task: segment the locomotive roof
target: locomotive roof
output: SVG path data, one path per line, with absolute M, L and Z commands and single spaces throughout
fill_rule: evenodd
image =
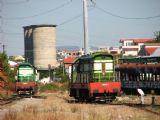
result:
M 89 61 L 90 60 L 91 61 L 95 59 L 96 57 L 103 56 L 107 56 L 112 58 L 114 57 L 110 54 L 102 53 L 93 53 L 95 54 L 88 55 L 84 55 L 79 58 L 76 59 L 74 63 L 78 62 L 80 60 L 84 60 Z
M 23 66 L 27 66 L 25 65 L 29 66 L 34 67 L 32 64 L 25 62 L 18 65 L 20 66 L 17 67 Z
M 104 53 L 96 53 L 92 54 L 93 59 L 94 58 L 100 56 L 107 56 L 112 58 L 114 57 L 110 54 Z

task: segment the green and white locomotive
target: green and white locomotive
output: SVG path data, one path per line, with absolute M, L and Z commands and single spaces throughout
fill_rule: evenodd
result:
M 37 89 L 37 87 L 36 76 L 37 72 L 35 67 L 29 63 L 22 63 L 18 66 L 17 71 L 17 75 L 16 88 L 16 92 L 19 94 L 32 94 L 36 93 Z
M 70 82 L 70 96 L 73 97 L 78 100 L 94 100 L 98 98 L 105 99 L 112 98 L 114 99 L 116 95 L 120 93 L 120 82 L 115 80 L 114 77 L 114 60 L 112 55 L 103 53 L 95 53 L 97 54 L 83 56 L 79 58 L 73 63 L 72 68 L 72 78 Z

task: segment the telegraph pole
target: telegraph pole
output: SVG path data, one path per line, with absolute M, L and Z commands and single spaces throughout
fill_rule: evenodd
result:
M 2 45 L 3 49 L 3 53 L 5 53 L 5 45 L 4 44 Z
M 88 29 L 88 13 L 87 4 L 87 0 L 83 0 L 83 17 L 84 31 L 84 53 L 85 55 L 89 54 L 89 49 L 88 44 L 89 40 Z

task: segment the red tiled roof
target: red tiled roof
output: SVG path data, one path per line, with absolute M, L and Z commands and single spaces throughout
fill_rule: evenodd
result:
M 151 55 L 152 54 L 156 51 L 157 48 L 153 47 L 146 48 L 145 46 L 145 52 L 146 50 L 147 54 Z
M 145 38 L 141 39 L 134 39 L 133 42 L 138 43 L 143 43 L 150 42 L 154 40 L 153 38 Z
M 74 63 L 74 62 L 77 57 L 70 56 L 66 58 L 64 58 L 64 64 L 70 64 Z
M 149 42 L 155 40 L 152 38 L 135 38 L 131 39 L 121 39 L 120 42 L 129 41 L 130 40 L 136 43 L 144 43 Z

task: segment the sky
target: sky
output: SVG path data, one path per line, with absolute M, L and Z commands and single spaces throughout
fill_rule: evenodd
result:
M 0 49 L 2 52 L 2 45 L 5 45 L 5 49 L 8 55 L 24 55 L 24 33 L 23 28 L 24 26 L 46 24 L 50 24 L 57 25 L 56 30 L 56 45 L 59 46 L 73 45 L 76 46 L 83 47 L 83 0 L 0 0 Z M 112 46 L 115 47 L 120 46 L 119 40 L 123 38 L 155 38 L 154 32 L 160 31 L 160 0 L 94 0 L 93 4 L 90 0 L 88 0 L 88 4 L 89 42 L 89 46 L 102 47 Z

